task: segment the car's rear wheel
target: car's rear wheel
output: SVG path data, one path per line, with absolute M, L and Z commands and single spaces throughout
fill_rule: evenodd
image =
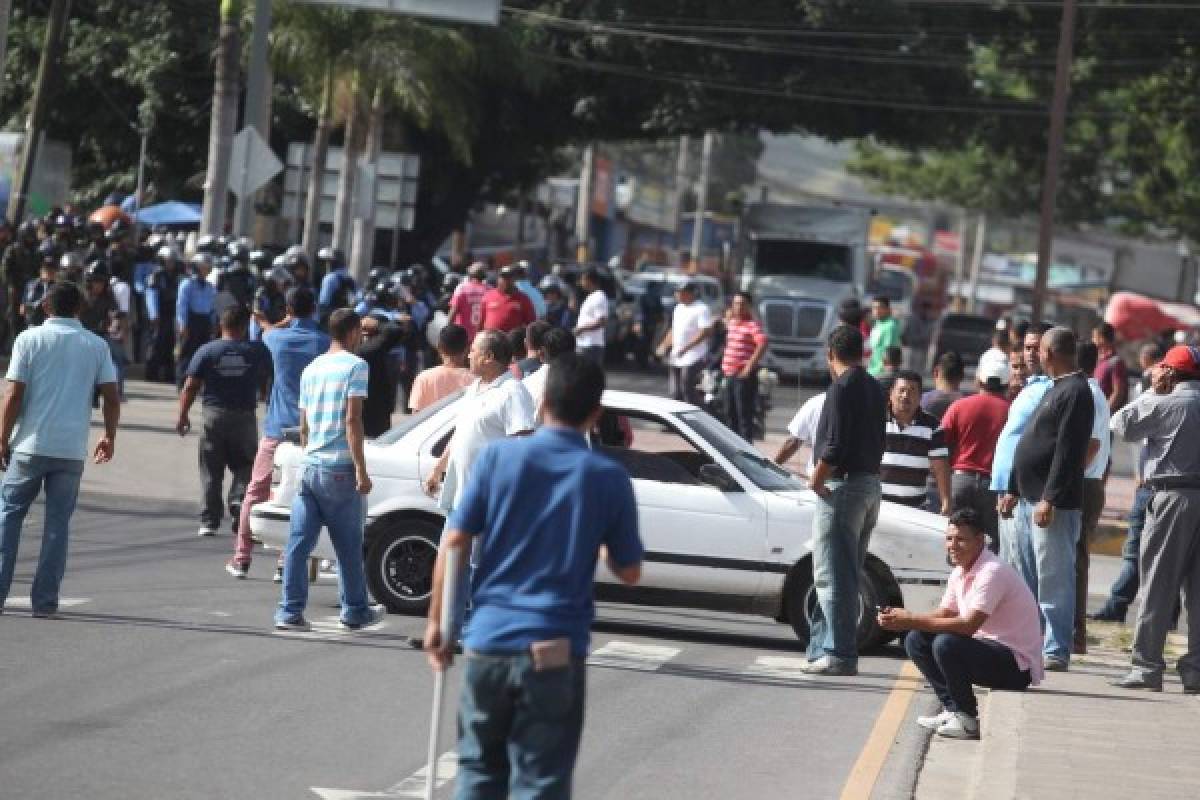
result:
M 433 572 L 443 525 L 431 520 L 416 518 L 383 519 L 376 524 L 380 529 L 372 531 L 365 561 L 365 569 L 369 588 L 375 599 L 393 613 L 422 614 L 428 610 L 432 590 Z
M 891 641 L 897 635 L 879 627 L 876 621 L 875 606 L 900 606 L 902 598 L 890 571 L 884 563 L 875 557 L 868 555 L 859 584 L 860 605 L 857 632 L 857 646 L 859 651 L 865 651 Z M 817 606 L 817 595 L 814 582 L 811 559 L 807 559 L 796 567 L 796 572 L 792 575 L 786 599 L 788 620 L 802 646 L 808 646 L 812 618 Z

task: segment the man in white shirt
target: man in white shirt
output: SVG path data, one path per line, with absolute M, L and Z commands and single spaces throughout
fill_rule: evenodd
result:
M 801 445 L 812 447 L 815 440 L 817 427 L 825 400 L 825 393 L 823 392 L 809 398 L 800 408 L 787 427 L 789 435 L 782 444 L 774 460 L 778 465 L 783 466 L 795 453 Z M 805 476 L 811 476 L 814 468 L 813 455 L 811 449 L 805 469 Z
M 605 346 L 605 331 L 609 313 L 608 299 L 604 291 L 600 288 L 598 271 L 592 266 L 584 272 L 581 278 L 581 288 L 586 294 L 579 310 L 577 325 L 574 330 L 578 352 L 598 364 L 603 365 Z
M 1105 479 L 1111 453 L 1110 415 L 1108 399 L 1096 378 L 1088 377 L 1094 403 L 1093 426 L 1085 469 L 1081 532 L 1076 548 L 1076 594 L 1074 634 L 1072 648 L 1073 654 L 1087 654 L 1086 632 L 1089 561 L 1088 543 L 1097 528 L 1105 503 Z M 1090 376 L 1094 371 L 1098 360 L 1098 349 L 1092 341 L 1079 344 L 1078 363 L 1082 373 Z
M 669 353 L 669 383 L 670 393 L 673 398 L 696 405 L 700 405 L 701 399 L 697 384 L 709 352 L 709 340 L 713 332 L 714 322 L 711 312 L 705 304 L 699 301 L 695 282 L 686 282 L 677 291 L 677 302 L 673 310 L 671 325 L 658 350 L 661 357 Z
M 544 365 L 523 379 L 522 383 L 530 395 L 532 407 L 535 411 L 535 417 L 539 422 L 542 418 L 542 405 L 548 373 L 548 365 L 555 359 L 562 354 L 576 351 L 576 339 L 569 331 L 559 328 L 553 328 L 544 335 L 541 347 L 535 354 Z

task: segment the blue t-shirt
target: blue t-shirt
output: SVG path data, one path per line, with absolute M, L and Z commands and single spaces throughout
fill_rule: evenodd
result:
M 606 544 L 612 561 L 620 568 L 640 563 L 643 553 L 632 483 L 624 468 L 604 455 L 589 450 L 583 437 L 575 431 L 544 427 L 530 436 L 493 442 L 482 451 L 450 520 L 450 527 L 481 537 L 471 589 L 473 611 L 463 639 L 466 647 L 481 652 L 503 653 L 524 651 L 533 642 L 566 636 L 571 640 L 573 655 L 586 656 L 594 614 L 593 581 L 599 547 Z
M 994 452 L 990 490 L 998 492 L 1008 491 L 1014 465 L 1016 448 L 1021 436 L 1043 398 L 1053 385 L 1053 381 L 1045 375 L 1036 375 L 1029 378 L 1026 385 L 1010 405 L 1007 421 L 997 441 Z
M 204 381 L 201 394 L 203 406 L 232 411 L 255 411 L 258 387 L 267 374 L 268 354 L 260 343 L 219 339 L 202 345 L 194 354 L 186 374 Z
M 304 370 L 316 357 L 329 349 L 331 338 L 320 330 L 317 323 L 310 319 L 300 319 L 292 322 L 289 326 L 265 332 L 262 340 L 271 355 L 274 371 L 274 379 L 263 427 L 264 436 L 281 440 L 284 428 L 299 426 L 299 412 L 298 407 L 301 377 Z

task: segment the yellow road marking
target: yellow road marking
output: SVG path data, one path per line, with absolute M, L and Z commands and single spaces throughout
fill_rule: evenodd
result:
M 914 694 L 919 687 L 919 673 L 911 661 L 906 661 L 900 671 L 859 756 L 851 770 L 840 796 L 841 800 L 867 800 L 870 796 L 898 731 L 906 715 Z

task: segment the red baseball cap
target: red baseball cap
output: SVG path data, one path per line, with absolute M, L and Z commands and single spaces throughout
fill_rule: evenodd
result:
M 1200 374 L 1200 348 L 1183 345 L 1176 345 L 1169 349 L 1162 363 L 1178 371 L 1195 375 Z

